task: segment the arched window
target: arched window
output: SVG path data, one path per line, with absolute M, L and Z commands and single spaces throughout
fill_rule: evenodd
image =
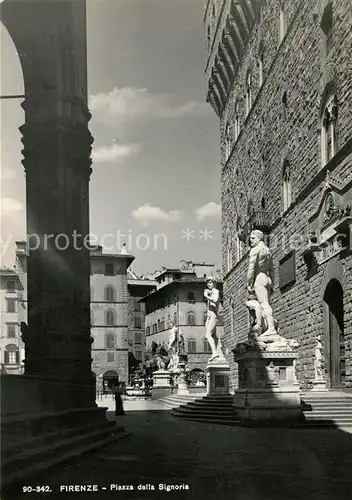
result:
M 137 344 L 141 344 L 142 340 L 142 338 L 141 333 L 137 332 L 135 334 L 135 343 Z
M 190 338 L 187 343 L 187 351 L 189 354 L 192 353 L 196 353 L 196 340 L 192 338 Z
M 178 323 L 177 320 L 177 312 L 175 312 L 174 315 L 174 324 L 176 327 Z
M 248 115 L 252 107 L 252 74 L 250 71 L 247 73 L 246 82 L 246 114 Z
M 108 349 L 114 349 L 115 347 L 115 337 L 114 333 L 110 332 L 106 334 L 105 339 L 105 347 Z
M 190 326 L 195 326 L 196 324 L 196 317 L 195 312 L 191 311 L 190 310 L 187 314 L 187 325 Z
M 165 329 L 165 320 L 166 319 L 162 318 L 161 323 L 161 330 L 164 331 Z
M 332 38 L 333 26 L 333 9 L 332 2 L 329 2 L 326 6 L 323 13 L 320 26 L 323 34 L 322 41 L 322 49 L 323 57 L 326 58 L 331 51 L 333 42 Z
M 147 326 L 146 329 L 146 336 L 149 336 L 150 334 L 150 326 Z
M 284 0 L 282 0 L 280 3 L 279 23 L 279 39 L 281 44 L 281 40 L 282 41 L 286 34 L 287 28 L 287 21 L 285 4 Z
M 110 302 L 114 302 L 115 300 L 115 288 L 111 285 L 109 285 L 105 287 L 105 291 L 104 295 L 105 301 Z
M 236 258 L 236 262 L 239 262 L 241 259 L 243 255 L 242 243 L 239 237 L 239 235 L 240 234 L 236 233 L 235 238 L 235 244 Z
M 111 310 L 106 311 L 105 314 L 105 324 L 108 326 L 112 326 L 116 325 L 116 316 L 115 311 L 110 309 Z
M 321 124 L 321 149 L 322 167 L 324 166 L 333 158 L 337 151 L 337 129 L 338 109 L 337 96 L 331 93 L 326 96 L 322 109 Z
M 167 325 L 169 328 L 169 325 L 171 321 L 171 315 L 169 314 L 167 318 Z
M 286 158 L 283 164 L 282 175 L 282 195 L 283 211 L 285 211 L 290 207 L 292 200 L 292 195 L 291 174 L 290 163 Z
M 227 123 L 225 129 L 225 161 L 227 161 L 230 156 L 231 152 L 231 127 L 229 123 Z
M 234 141 L 236 142 L 239 136 L 240 132 L 240 121 L 239 108 L 239 104 L 237 100 L 236 101 L 234 107 L 234 120 L 233 118 L 234 126 Z
M 210 353 L 211 351 L 211 347 L 207 339 L 204 339 L 204 352 L 206 353 Z
M 9 344 L 5 347 L 4 356 L 4 363 L 7 364 L 19 364 L 19 352 L 18 347 L 14 344 Z

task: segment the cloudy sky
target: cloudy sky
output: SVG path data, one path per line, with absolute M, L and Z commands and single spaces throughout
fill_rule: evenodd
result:
M 110 252 L 117 251 L 118 237 L 106 236 L 118 234 L 121 242 L 126 234 L 127 248 L 136 258 L 133 268 L 137 273 L 150 272 L 164 265 L 176 266 L 182 258 L 220 263 L 220 173 L 218 119 L 205 100 L 204 62 L 205 58 L 203 27 L 204 2 L 188 0 L 139 1 L 87 0 L 88 30 L 88 73 L 91 119 L 90 128 L 95 140 L 93 152 L 93 173 L 90 184 L 90 199 L 91 231 Z M 25 234 L 25 188 L 21 154 L 20 135 L 16 128 L 24 121 L 19 100 L 3 101 L 1 103 L 1 150 L 2 242 L 3 264 L 13 264 L 13 247 L 11 243 Z M 2 94 L 23 93 L 22 77 L 16 52 L 6 31 L 1 27 L 1 60 Z

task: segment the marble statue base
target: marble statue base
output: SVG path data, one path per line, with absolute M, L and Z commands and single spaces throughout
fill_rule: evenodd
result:
M 237 419 L 248 422 L 277 421 L 295 421 L 304 419 L 300 397 L 300 389 L 295 376 L 295 364 L 297 357 L 297 352 L 268 352 L 257 350 L 247 350 L 247 352 L 237 353 L 234 358 L 238 364 L 239 380 L 239 387 L 235 392 L 233 404 Z
M 313 387 L 310 392 L 311 393 L 318 393 L 329 392 L 327 388 L 326 387 L 326 382 L 323 380 L 313 380 Z
M 172 389 L 170 377 L 170 372 L 166 370 L 159 370 L 155 372 L 154 371 L 153 376 L 152 399 L 158 399 L 162 397 L 170 395 L 172 393 Z
M 178 388 L 177 393 L 179 395 L 189 395 L 189 391 L 187 382 L 186 373 L 182 372 L 179 375 L 177 383 Z
M 205 370 L 206 375 L 207 395 L 213 394 L 220 395 L 225 394 L 229 394 L 229 376 L 230 370 L 228 362 L 224 359 L 219 359 L 209 362 Z

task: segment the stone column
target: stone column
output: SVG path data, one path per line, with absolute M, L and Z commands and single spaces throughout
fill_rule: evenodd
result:
M 62 405 L 88 406 L 94 404 L 95 389 L 91 371 L 90 304 L 89 286 L 90 274 L 89 252 L 85 244 L 89 230 L 89 186 L 91 145 L 93 141 L 88 129 L 89 114 L 87 102 L 86 6 L 85 0 L 35 1 L 4 0 L 1 15 L 19 53 L 23 71 L 26 97 L 23 106 L 25 113 L 25 124 L 21 127 L 26 185 L 27 230 L 29 247 L 28 264 L 28 331 L 26 337 L 25 375 L 67 382 L 67 390 L 62 395 Z M 74 390 L 78 383 L 88 390 Z

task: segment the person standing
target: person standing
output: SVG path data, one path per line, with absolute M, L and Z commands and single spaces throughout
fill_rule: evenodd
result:
M 115 416 L 120 415 L 125 415 L 125 412 L 124 412 L 122 399 L 123 387 L 121 383 L 118 383 L 114 388 L 115 409 Z

